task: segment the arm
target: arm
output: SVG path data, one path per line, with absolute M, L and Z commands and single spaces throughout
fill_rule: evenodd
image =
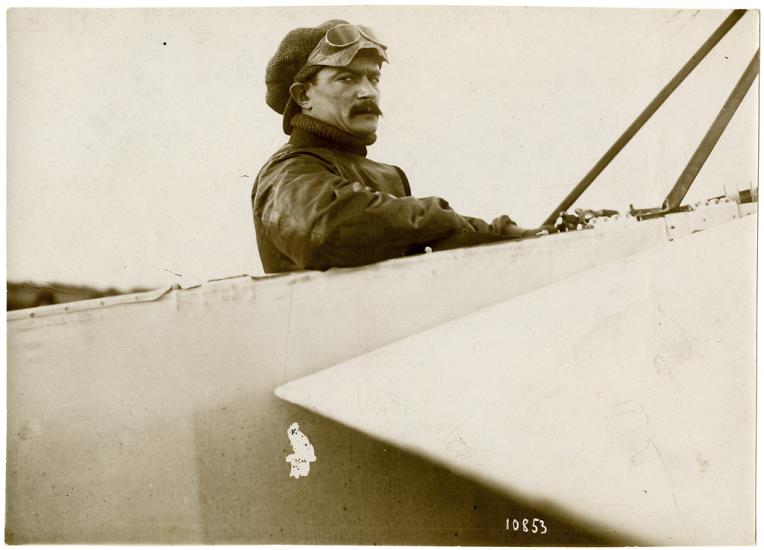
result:
M 507 240 L 539 236 L 556 232 L 555 226 L 545 226 L 529 229 L 525 229 L 519 226 L 507 216 L 503 215 L 495 219 L 490 225 L 478 218 L 464 217 L 476 232 L 463 232 L 457 233 L 443 240 L 431 244 L 432 250 L 437 251 L 466 247 Z
M 270 242 L 302 268 L 325 269 L 334 266 L 356 266 L 396 257 L 452 237 L 481 234 L 490 241 L 517 237 L 518 228 L 506 215 L 489 224 L 476 218 L 463 217 L 452 210 L 444 199 L 433 197 L 424 198 L 404 197 L 400 198 L 369 190 L 361 183 L 348 180 L 337 174 L 332 164 L 320 157 L 301 153 L 268 165 L 260 176 L 254 206 L 266 236 Z M 481 239 L 473 244 L 488 241 Z
M 266 237 L 283 253 L 294 260 L 301 268 L 324 269 L 334 266 L 348 266 L 361 265 L 404 255 L 414 246 L 446 238 L 457 232 L 474 230 L 469 223 L 450 208 L 445 200 L 434 197 L 419 199 L 412 197 L 397 198 L 383 193 L 370 191 L 361 183 L 348 180 L 338 175 L 331 164 L 319 157 L 308 154 L 301 154 L 282 159 L 266 167 L 259 178 L 254 207 Z

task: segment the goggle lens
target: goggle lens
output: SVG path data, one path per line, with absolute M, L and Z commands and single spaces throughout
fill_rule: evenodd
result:
M 359 25 L 358 28 L 360 33 L 364 36 L 369 40 L 377 44 L 386 48 L 385 44 L 379 36 L 374 30 L 367 26 Z
M 347 24 L 341 24 L 329 29 L 326 34 L 326 40 L 329 45 L 341 48 L 346 47 L 358 41 L 363 36 L 369 40 L 381 46 L 385 47 L 381 40 L 372 29 L 366 26 Z

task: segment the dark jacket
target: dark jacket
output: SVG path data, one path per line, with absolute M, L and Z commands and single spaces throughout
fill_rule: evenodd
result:
M 257 176 L 251 194 L 258 249 L 266 273 L 348 266 L 357 266 L 424 251 L 424 247 L 462 232 L 501 233 L 501 229 L 475 218 L 461 216 L 451 209 L 445 200 L 437 197 L 413 198 L 406 176 L 399 167 L 371 161 L 365 157 L 365 147 L 340 143 L 294 127 L 290 141 L 271 157 Z M 502 225 L 514 223 L 504 215 Z

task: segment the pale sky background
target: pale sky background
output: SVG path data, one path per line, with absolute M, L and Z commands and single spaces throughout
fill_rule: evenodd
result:
M 506 212 L 522 225 L 538 225 L 728 14 L 728 10 L 676 10 L 337 6 L 289 8 L 78 10 L 12 10 L 8 13 L 7 278 L 123 287 L 186 284 L 242 274 L 262 274 L 248 199 L 253 180 L 262 164 L 285 140 L 279 116 L 265 105 L 264 68 L 284 34 L 297 26 L 312 26 L 334 17 L 372 26 L 388 41 L 391 63 L 383 68 L 381 104 L 385 114 L 368 157 L 403 167 L 417 196 L 442 195 L 460 213 L 490 218 Z M 758 12 L 748 12 L 576 204 L 583 207 L 620 209 L 659 206 L 758 47 Z M 757 79 L 686 199 L 692 202 L 757 183 Z

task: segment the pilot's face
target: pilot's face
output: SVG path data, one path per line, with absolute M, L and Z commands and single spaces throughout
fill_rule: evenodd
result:
M 365 137 L 376 132 L 381 111 L 378 106 L 379 99 L 380 65 L 378 56 L 361 51 L 347 67 L 323 67 L 305 89 L 305 99 L 300 104 L 304 113 L 358 137 Z

